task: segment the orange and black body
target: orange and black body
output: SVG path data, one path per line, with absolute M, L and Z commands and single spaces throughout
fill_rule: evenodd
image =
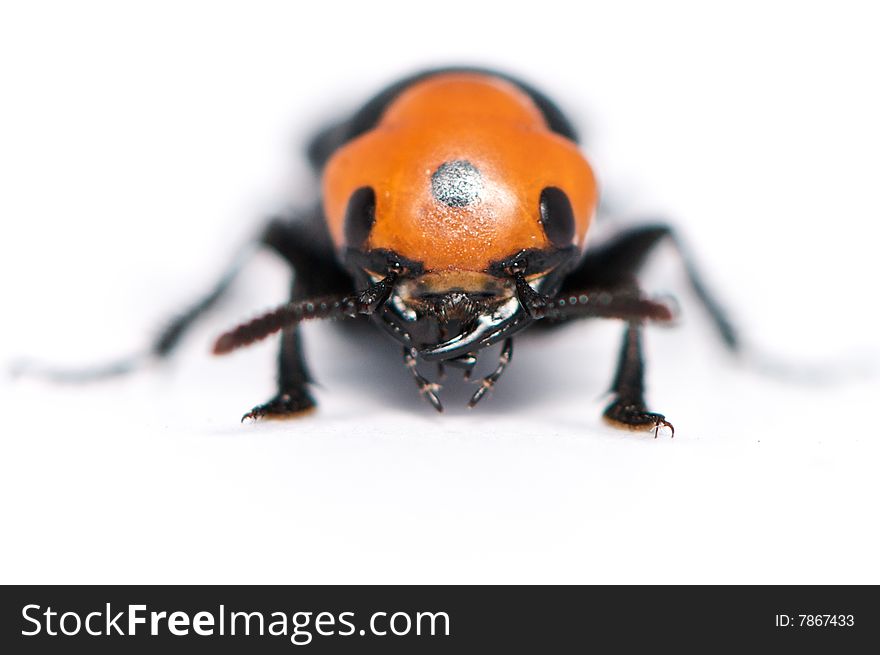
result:
M 348 119 L 330 126 L 317 135 L 307 150 L 320 184 L 314 209 L 270 221 L 256 242 L 283 257 L 293 270 L 292 301 L 219 337 L 214 353 L 223 354 L 281 331 L 277 395 L 245 414 L 250 418 L 295 416 L 315 406 L 297 327 L 302 321 L 327 318 L 342 320 L 370 318 L 402 345 L 404 362 L 423 396 L 440 411 L 439 386 L 419 371 L 422 361 L 461 367 L 468 378 L 480 355 L 490 345 L 503 341 L 497 368 L 481 379 L 469 404 L 473 406 L 491 390 L 511 360 L 514 334 L 540 320 L 549 325 L 586 317 L 625 320 L 626 329 L 605 418 L 616 426 L 657 431 L 668 424 L 663 415 L 647 410 L 644 398 L 641 335 L 646 322 L 671 320 L 670 308 L 643 296 L 635 277 L 649 251 L 665 237 L 680 246 L 666 225 L 651 225 L 625 230 L 607 242 L 586 247 L 597 204 L 596 178 L 579 147 L 575 130 L 554 103 L 530 85 L 496 72 L 462 68 L 429 71 L 406 79 L 379 93 Z M 167 357 L 187 328 L 223 294 L 242 263 L 237 261 L 210 294 L 171 324 L 150 349 L 154 357 Z M 690 281 L 731 349 L 738 344 L 730 325 L 685 258 Z M 133 359 L 82 376 L 129 371 Z
M 529 262 L 524 276 L 531 286 L 545 294 L 556 294 L 563 278 L 581 257 L 597 200 L 596 180 L 577 146 L 573 130 L 551 103 L 533 90 L 496 74 L 466 70 L 451 70 L 417 76 L 380 95 L 345 128 L 335 128 L 313 151 L 320 149 L 323 211 L 337 256 L 361 286 L 383 277 L 390 263 L 401 266 L 401 274 L 391 302 L 373 316 L 396 336 L 405 334 L 424 359 L 451 360 L 509 336 L 530 322 L 526 311 L 517 300 L 514 280 L 503 272 L 520 261 Z
M 615 425 L 639 429 L 669 425 L 663 416 L 645 409 L 640 332 L 645 321 L 667 321 L 673 316 L 666 306 L 643 297 L 634 276 L 652 247 L 672 232 L 663 224 L 631 229 L 590 252 L 585 249 L 598 198 L 595 176 L 580 149 L 574 128 L 554 103 L 530 85 L 498 73 L 473 68 L 427 71 L 406 79 L 379 93 L 349 119 L 321 131 L 309 147 L 309 156 L 320 179 L 321 203 L 309 238 L 324 247 L 295 245 L 297 229 L 276 224 L 265 241 L 288 258 L 306 282 L 294 285 L 293 302 L 221 336 L 214 350 L 225 353 L 283 328 L 279 395 L 248 413 L 248 417 L 294 413 L 312 406 L 295 326 L 304 319 L 369 316 L 402 345 L 404 359 L 422 394 L 440 411 L 439 386 L 418 372 L 419 361 L 442 362 L 471 371 L 483 349 L 503 340 L 498 367 L 482 380 L 470 403 L 473 407 L 493 386 L 511 359 L 514 334 L 537 321 L 556 323 L 578 318 L 607 317 L 628 321 L 607 419 Z M 729 346 L 737 345 L 732 328 L 688 264 L 689 277 Z M 326 268 L 332 259 L 342 270 L 324 272 L 327 284 L 313 284 L 315 262 Z M 302 264 L 303 251 L 313 252 Z

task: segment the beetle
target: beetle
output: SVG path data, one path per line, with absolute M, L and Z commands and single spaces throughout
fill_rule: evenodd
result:
M 309 211 L 268 221 L 254 245 L 276 252 L 291 266 L 293 278 L 290 302 L 222 334 L 214 345 L 214 354 L 225 354 L 280 331 L 277 394 L 246 412 L 241 420 L 300 415 L 315 407 L 298 324 L 315 319 L 370 320 L 400 344 L 403 362 L 424 399 L 441 412 L 440 387 L 418 370 L 421 362 L 459 368 L 468 379 L 481 353 L 492 344 L 502 343 L 497 367 L 480 381 L 468 405 L 473 407 L 492 389 L 512 359 L 514 335 L 537 323 L 557 325 L 579 318 L 611 318 L 625 321 L 623 342 L 604 418 L 617 427 L 658 432 L 662 426 L 675 430 L 663 414 L 649 410 L 645 402 L 642 333 L 646 322 L 670 322 L 674 315 L 668 304 L 644 296 L 635 278 L 648 253 L 664 239 L 676 244 L 692 286 L 728 347 L 737 350 L 738 336 L 719 305 L 707 291 L 674 231 L 668 225 L 652 224 L 629 229 L 588 250 L 586 238 L 597 207 L 597 183 L 572 124 L 550 99 L 532 86 L 509 75 L 478 68 L 445 68 L 416 73 L 378 93 L 348 119 L 320 131 L 307 148 L 308 159 L 321 180 L 321 200 Z M 202 300 L 169 324 L 150 348 L 150 358 L 167 358 L 188 328 L 221 297 L 244 262 L 239 258 Z M 126 373 L 138 364 L 129 359 L 93 374 Z

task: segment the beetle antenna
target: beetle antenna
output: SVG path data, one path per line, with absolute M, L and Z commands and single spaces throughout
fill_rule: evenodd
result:
M 518 300 L 530 317 L 537 320 L 546 318 L 560 320 L 575 318 L 615 318 L 627 320 L 650 320 L 660 322 L 668 322 L 674 319 L 674 312 L 665 304 L 642 297 L 635 288 L 613 291 L 572 292 L 554 297 L 546 296 L 536 291 L 528 284 L 523 273 L 517 272 L 514 276 Z
M 213 353 L 217 355 L 225 354 L 263 339 L 281 330 L 296 325 L 305 320 L 320 319 L 331 319 L 340 320 L 353 318 L 361 314 L 370 315 L 389 298 L 398 274 L 393 272 L 359 293 L 343 296 L 329 296 L 288 303 L 252 320 L 242 324 L 223 334 L 214 342 Z

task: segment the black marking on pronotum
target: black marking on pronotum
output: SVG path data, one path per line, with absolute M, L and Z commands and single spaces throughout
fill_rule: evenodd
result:
M 482 177 L 479 170 L 471 163 L 465 160 L 454 160 L 445 162 L 432 174 L 431 181 L 432 194 L 436 200 L 452 207 L 462 207 L 478 202 L 483 186 Z
M 358 247 L 365 243 L 375 222 L 376 198 L 373 188 L 368 185 L 355 190 L 350 199 L 347 208 L 344 223 L 344 231 L 346 242 L 349 246 Z
M 562 190 L 556 187 L 545 187 L 542 192 L 540 198 L 540 220 L 547 238 L 556 246 L 563 247 L 571 244 L 574 237 L 575 227 L 573 210 L 567 194 Z

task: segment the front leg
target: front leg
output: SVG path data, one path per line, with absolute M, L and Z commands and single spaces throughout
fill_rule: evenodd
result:
M 316 404 L 308 388 L 311 380 L 302 352 L 299 327 L 282 331 L 278 365 L 278 392 L 268 401 L 253 408 L 242 416 L 242 422 L 247 419 L 274 418 L 292 418 L 300 416 L 314 409 Z
M 294 276 L 291 294 L 291 301 L 303 300 L 310 297 L 351 292 L 352 288 L 351 278 L 336 264 L 329 238 L 324 232 L 323 222 L 318 211 L 313 215 L 299 222 L 276 220 L 269 225 L 263 236 L 263 243 L 290 264 Z M 295 418 L 314 410 L 316 403 L 309 390 L 312 380 L 302 352 L 302 338 L 299 326 L 295 326 L 282 331 L 278 358 L 277 393 L 265 403 L 256 406 L 243 415 L 242 420 L 269 418 Z
M 668 427 L 674 437 L 674 426 L 661 414 L 648 411 L 644 397 L 644 366 L 641 342 L 642 325 L 638 322 L 629 322 L 626 329 L 615 378 L 611 390 L 616 397 L 604 412 L 605 420 L 616 427 L 634 430 L 653 430 L 655 439 L 662 425 Z
M 533 319 L 545 319 L 566 320 L 576 318 L 618 318 L 628 321 L 615 378 L 611 389 L 616 399 L 605 409 L 604 418 L 613 425 L 633 430 L 653 429 L 655 439 L 661 426 L 668 426 L 674 435 L 674 428 L 662 414 L 648 411 L 644 399 L 644 367 L 641 345 L 641 332 L 644 321 L 648 320 L 666 322 L 673 318 L 672 311 L 666 305 L 643 298 L 637 286 L 630 283 L 614 291 L 576 292 L 551 298 L 534 291 L 521 272 L 515 275 L 517 296 L 521 304 Z

